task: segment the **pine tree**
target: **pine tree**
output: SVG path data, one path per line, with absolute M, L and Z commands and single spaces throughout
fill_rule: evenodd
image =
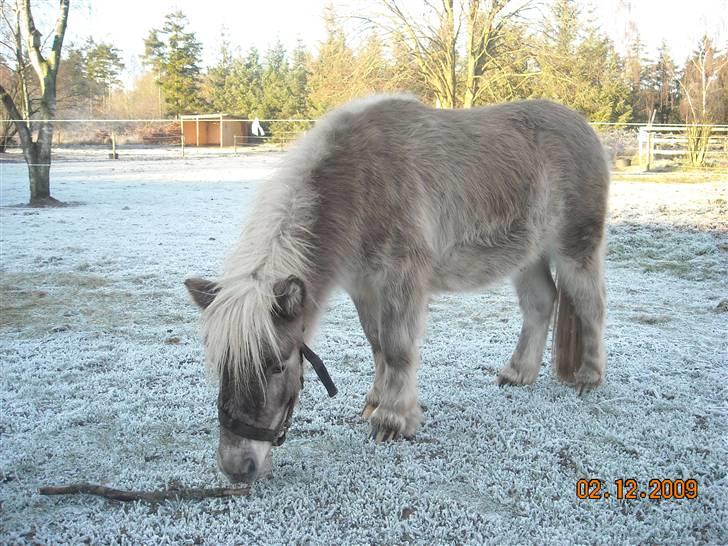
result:
M 311 62 L 309 83 L 311 91 L 310 97 L 312 109 L 315 115 L 321 115 L 332 108 L 349 100 L 353 97 L 352 88 L 354 81 L 354 53 L 347 43 L 344 31 L 338 21 L 332 5 L 325 9 L 324 18 L 326 33 L 326 38 L 319 48 L 319 55 Z
M 119 49 L 108 43 L 96 43 L 90 36 L 82 46 L 70 45 L 60 67 L 57 84 L 59 107 L 73 115 L 77 114 L 92 117 L 103 114 L 108 108 L 108 103 L 112 90 L 120 84 L 119 76 L 124 68 Z
M 218 112 L 235 113 L 236 103 L 235 96 L 231 91 L 234 62 L 233 56 L 225 28 L 222 32 L 222 41 L 217 64 L 208 70 L 203 84 L 205 98 L 211 109 Z
M 581 22 L 578 7 L 574 0 L 557 0 L 544 26 L 545 32 L 539 42 L 534 60 L 539 70 L 538 78 L 533 82 L 533 96 L 553 99 L 581 112 L 592 121 L 625 122 L 631 118 L 630 89 L 625 81 L 623 65 L 611 42 L 594 27 L 585 25 Z
M 680 92 L 676 65 L 671 57 L 667 43 L 664 39 L 658 51 L 656 61 L 647 67 L 644 84 L 645 89 L 646 103 L 650 112 L 654 110 L 656 112 L 655 121 L 660 124 L 676 123 L 680 122 L 678 108 Z
M 307 118 L 310 114 L 309 91 L 309 73 L 307 68 L 308 56 L 306 49 L 301 40 L 299 39 L 297 45 L 292 54 L 292 65 L 289 74 L 290 81 L 289 85 L 292 101 L 292 108 L 290 114 L 292 118 Z
M 202 46 L 193 32 L 186 31 L 188 23 L 186 16 L 180 11 L 167 14 L 162 30 L 152 29 L 145 41 L 145 62 L 157 72 L 160 88 L 166 104 L 168 113 L 176 116 L 197 110 L 201 106 L 200 85 L 200 67 Z
M 85 115 L 89 113 L 89 100 L 90 92 L 86 69 L 86 53 L 83 47 L 70 44 L 67 49 L 60 67 L 57 81 L 59 114 L 63 117 L 68 113 L 70 118 L 79 115 Z
M 93 39 L 88 38 L 85 48 L 85 69 L 89 98 L 94 102 L 107 102 L 113 88 L 120 84 L 119 76 L 125 65 L 121 60 L 119 48 L 107 43 L 95 43 Z
M 293 103 L 289 87 L 290 81 L 288 62 L 286 56 L 286 51 L 283 44 L 279 41 L 266 52 L 265 65 L 262 74 L 261 114 L 266 119 L 288 117 L 293 107 Z
M 251 47 L 244 58 L 234 60 L 227 92 L 233 97 L 234 111 L 238 114 L 251 118 L 262 118 L 262 73 L 263 69 L 257 48 Z

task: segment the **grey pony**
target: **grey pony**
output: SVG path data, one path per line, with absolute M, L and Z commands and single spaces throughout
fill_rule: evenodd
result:
M 498 385 L 531 385 L 538 376 L 556 299 L 561 313 L 572 313 L 575 326 L 562 337 L 579 352 L 571 364 L 556 364 L 558 376 L 581 392 L 601 384 L 606 369 L 603 333 L 605 318 L 604 251 L 609 171 L 600 140 L 581 115 L 552 101 L 532 100 L 464 110 L 433 109 L 408 96 L 375 96 L 355 101 L 330 113 L 296 144 L 271 182 L 261 184 L 258 201 L 219 281 L 189 278 L 186 284 L 194 300 L 202 307 L 208 362 L 221 376 L 220 401 L 233 414 L 251 424 L 272 428 L 283 419 L 285 401 L 297 397 L 300 386 L 300 347 L 311 340 L 328 296 L 337 285 L 351 296 L 372 351 L 375 368 L 373 384 L 365 399 L 363 415 L 376 442 L 414 434 L 422 419 L 417 387 L 418 347 L 425 325 L 428 299 L 432 293 L 476 290 L 510 277 L 517 292 L 524 323 L 514 353 L 497 377 Z M 270 444 L 240 438 L 222 429 L 218 457 L 222 469 L 234 480 L 252 481 L 265 473 L 265 461 L 270 459 Z M 557 275 L 558 292 L 551 271 Z

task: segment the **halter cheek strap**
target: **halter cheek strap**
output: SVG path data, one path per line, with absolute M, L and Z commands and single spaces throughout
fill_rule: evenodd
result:
M 271 442 L 273 446 L 279 446 L 284 443 L 288 429 L 291 423 L 296 398 L 292 398 L 288 404 L 285 416 L 279 426 L 275 429 L 267 429 L 254 426 L 234 418 L 222 407 L 218 406 L 218 415 L 220 426 L 240 437 L 252 440 Z M 325 387 L 330 397 L 335 396 L 338 391 L 323 362 L 307 345 L 303 344 L 300 354 L 307 359 L 311 364 L 322 383 Z M 301 389 L 303 389 L 303 362 L 301 368 Z
M 339 392 L 332 380 L 322 360 L 304 343 L 301 350 L 303 356 L 310 362 L 316 373 L 326 389 L 328 393 L 329 397 L 333 397 Z

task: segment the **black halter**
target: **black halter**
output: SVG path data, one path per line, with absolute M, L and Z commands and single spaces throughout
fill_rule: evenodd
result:
M 233 417 L 218 404 L 218 411 L 219 423 L 224 428 L 236 435 L 247 439 L 270 442 L 276 447 L 282 445 L 285 441 L 287 432 L 291 424 L 296 398 L 294 395 L 289 401 L 286 408 L 286 412 L 283 419 L 277 428 L 273 429 L 260 428 L 246 423 Z M 301 391 L 303 387 L 303 358 L 309 361 L 326 389 L 330 397 L 335 396 L 338 392 L 323 362 L 307 345 L 303 344 L 301 351 Z

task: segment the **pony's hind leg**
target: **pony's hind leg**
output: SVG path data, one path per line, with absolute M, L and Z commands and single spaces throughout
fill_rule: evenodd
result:
M 545 346 L 551 316 L 556 295 L 556 291 L 547 260 L 542 259 L 520 271 L 514 279 L 514 283 L 523 317 L 523 325 L 518 343 L 508 365 L 499 372 L 497 380 L 497 385 L 525 385 L 533 383 L 538 376 Z
M 588 391 L 602 382 L 606 364 L 606 359 L 603 343 L 603 333 L 606 309 L 606 294 L 604 282 L 602 249 L 598 248 L 586 259 L 576 259 L 559 255 L 556 261 L 559 291 L 565 291 L 569 305 L 563 305 L 567 312 L 575 314 L 574 321 L 577 327 L 572 330 L 579 339 L 575 340 L 569 339 L 569 331 L 562 334 L 556 331 L 555 361 L 559 377 L 576 388 L 578 392 Z M 557 317 L 557 323 L 568 323 L 569 317 Z M 575 346 L 580 354 L 570 355 L 568 351 L 573 351 Z M 562 315 L 561 302 L 557 314 Z
M 362 328 L 372 349 L 375 366 L 375 376 L 373 384 L 365 399 L 365 405 L 361 415 L 363 419 L 368 420 L 373 412 L 379 404 L 382 378 L 383 374 L 384 359 L 379 338 L 379 309 L 378 300 L 371 292 L 352 296 L 353 301 L 357 311 Z

